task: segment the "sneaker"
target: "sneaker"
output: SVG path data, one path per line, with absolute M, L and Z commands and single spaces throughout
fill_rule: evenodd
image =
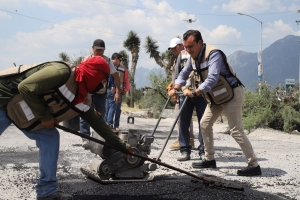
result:
M 50 195 L 45 197 L 40 197 L 36 199 L 38 200 L 73 200 L 73 199 L 72 195 L 68 194 L 64 194 L 60 192 L 56 192 Z
M 168 147 L 172 150 L 180 150 L 180 145 L 178 140 L 177 140 Z
M 88 149 L 89 147 L 89 142 L 90 141 L 87 140 L 83 141 L 82 146 L 84 149 Z
M 117 127 L 116 126 L 115 131 L 119 132 L 121 130 L 119 129 L 121 128 Z
M 190 154 L 189 154 L 186 152 L 182 152 L 180 157 L 177 158 L 178 161 L 185 161 L 190 160 Z
M 261 174 L 261 169 L 259 165 L 255 167 L 254 167 L 250 165 L 248 165 L 248 166 L 242 169 L 237 171 L 237 175 L 242 176 L 250 176 L 261 175 L 262 173 Z
M 203 161 L 197 162 L 193 162 L 192 165 L 193 168 L 216 168 L 216 161 L 214 160 L 209 161 L 205 159 L 201 160 Z

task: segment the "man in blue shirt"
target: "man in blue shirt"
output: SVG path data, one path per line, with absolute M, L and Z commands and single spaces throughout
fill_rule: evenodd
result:
M 193 111 L 195 107 L 198 121 L 198 129 L 199 127 L 198 135 L 198 139 L 200 144 L 198 148 L 198 153 L 201 160 L 204 153 L 204 147 L 202 135 L 200 127 L 200 121 L 206 107 L 206 103 L 203 97 L 201 96 L 194 98 L 188 98 L 184 107 L 181 108 L 183 102 L 185 98 L 182 94 L 179 97 L 179 106 L 182 110 L 179 120 L 179 136 L 178 138 L 180 146 L 180 150 L 181 156 L 176 159 L 179 161 L 183 161 L 190 160 L 190 156 L 192 147 L 194 143 L 194 135 L 193 130 L 194 129 L 190 128 L 192 119 Z M 184 49 L 183 44 L 181 39 L 177 38 L 173 38 L 170 43 L 169 49 L 171 49 L 173 55 L 178 57 L 175 60 L 172 84 L 175 85 L 175 81 L 178 75 L 185 65 L 190 56 Z M 194 74 L 190 74 L 191 78 L 186 82 L 185 88 L 194 89 L 197 87 L 191 87 L 190 81 L 194 79 Z
M 204 143 L 205 158 L 200 162 L 191 163 L 194 168 L 216 168 L 216 163 L 214 153 L 213 124 L 222 113 L 223 111 L 227 118 L 231 136 L 234 138 L 241 148 L 248 162 L 248 166 L 247 167 L 237 171 L 237 174 L 241 176 L 248 176 L 261 175 L 261 170 L 251 144 L 246 135 L 244 134 L 242 126 L 242 106 L 244 99 L 244 90 L 241 82 L 237 77 L 228 63 L 225 54 L 221 51 L 210 45 L 203 43 L 202 37 L 200 32 L 196 30 L 189 30 L 183 35 L 184 45 L 187 51 L 191 56 L 175 81 L 175 85 L 173 91 L 180 90 L 181 86 L 184 86 L 189 74 L 193 71 L 198 74 L 200 84 L 196 90 L 191 91 L 187 89 L 183 91 L 184 95 L 192 98 L 203 94 L 206 99 L 209 103 L 206 108 L 203 116 L 200 122 Z

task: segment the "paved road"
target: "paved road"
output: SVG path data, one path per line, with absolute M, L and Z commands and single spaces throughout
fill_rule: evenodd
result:
M 155 172 L 155 181 L 144 183 L 100 184 L 86 178 L 78 169 L 83 166 L 87 166 L 94 157 L 94 155 L 81 147 L 81 139 L 77 136 L 61 131 L 61 139 L 59 163 L 58 168 L 59 186 L 62 191 L 72 193 L 75 199 L 81 200 L 102 199 L 220 199 L 300 199 L 299 185 L 300 185 L 299 152 L 300 137 L 266 129 L 259 129 L 252 132 L 249 136 L 262 168 L 263 175 L 258 177 L 236 177 L 236 170 L 246 166 L 245 160 L 238 146 L 230 136 L 222 133 L 226 130 L 226 124 L 219 123 L 214 126 L 215 144 L 217 169 L 196 170 L 191 167 L 191 163 L 199 160 L 196 150 L 192 152 L 192 160 L 184 162 L 179 162 L 175 159 L 180 153 L 166 149 L 162 157 L 162 161 L 179 168 L 216 179 L 226 183 L 244 186 L 245 192 L 229 190 L 201 183 L 192 182 L 193 178 L 161 166 Z M 0 137 L 0 199 L 35 199 L 34 185 L 38 170 L 37 166 L 38 150 L 35 146 L 34 142 L 28 139 L 14 126 L 10 126 Z M 164 119 L 160 124 L 152 148 L 151 157 L 157 156 L 160 151 L 172 123 L 174 119 Z M 136 128 L 144 133 L 151 133 L 157 120 L 151 119 L 135 118 Z M 126 116 L 121 116 L 121 128 L 126 129 Z M 169 144 L 175 140 L 177 133 L 173 133 Z M 194 132 L 197 128 L 196 123 L 194 123 Z

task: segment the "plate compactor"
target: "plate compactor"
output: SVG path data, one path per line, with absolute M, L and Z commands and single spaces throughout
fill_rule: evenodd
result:
M 122 152 L 116 150 L 95 142 L 90 141 L 89 145 L 91 152 L 97 155 L 91 162 L 88 168 L 84 167 L 80 168 L 82 173 L 86 175 L 90 178 L 96 181 L 103 183 L 129 182 L 148 181 L 153 180 L 154 176 L 153 174 L 149 173 L 149 171 L 155 171 L 157 168 L 157 164 L 151 163 L 145 163 L 145 160 L 137 157 L 128 155 L 129 156 L 125 157 Z M 142 155 L 146 157 L 150 154 L 151 149 L 151 145 L 154 140 L 154 135 L 143 135 L 139 133 L 136 129 L 128 129 L 128 131 L 115 132 L 121 139 L 131 145 L 135 153 Z M 98 134 L 92 131 L 92 137 L 103 141 L 105 140 Z M 134 117 L 128 117 L 127 122 L 129 124 L 134 124 Z

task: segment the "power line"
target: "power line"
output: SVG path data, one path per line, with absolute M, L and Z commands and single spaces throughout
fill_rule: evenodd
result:
M 115 35 L 123 36 L 127 37 L 127 35 L 116 33 L 103 31 L 91 29 L 92 28 L 84 28 L 76 26 L 65 24 L 63 24 L 47 20 L 34 17 L 29 16 L 14 12 L 2 9 L 0 9 L 0 11 L 1 11 L 9 13 L 23 17 L 24 17 L 40 21 L 42 21 L 47 23 L 51 23 L 51 24 L 63 26 L 71 28 L 79 29 L 89 31 L 103 33 Z M 212 42 L 212 45 L 221 46 L 257 46 L 257 44 L 246 45 L 244 44 L 239 45 L 237 44 L 213 44 Z M 170 42 L 168 41 L 161 41 L 160 39 L 160 42 Z M 265 45 L 271 45 L 269 44 L 262 44 Z
M 84 28 L 71 25 L 58 23 L 57 22 L 53 22 L 51 21 L 38 18 L 25 15 L 14 12 L 9 11 L 2 9 L 0 9 L 2 11 L 6 12 L 23 17 L 24 17 L 36 20 L 41 21 L 48 23 L 55 24 L 53 25 L 58 25 L 67 27 L 79 29 L 89 31 L 104 33 L 116 35 L 122 36 L 126 36 L 127 38 L 127 35 L 117 33 L 101 31 L 88 28 Z M 243 45 L 225 44 L 213 44 L 211 45 L 228 46 L 258 46 L 254 44 L 250 45 Z M 170 42 L 168 41 L 159 41 L 162 42 Z M 266 45 L 268 44 L 263 44 Z
M 135 8 L 146 10 L 149 10 L 163 12 L 178 13 L 182 13 L 183 11 L 182 12 L 174 11 L 163 10 L 157 9 L 145 8 L 136 6 L 132 6 L 128 5 L 115 3 L 104 1 L 99 0 L 95 0 L 93 1 L 97 1 L 99 2 L 108 4 L 121 6 Z M 232 17 L 236 17 L 236 14 L 229 15 L 213 14 L 202 14 L 192 13 L 188 13 L 186 14 L 191 14 L 199 16 L 223 16 Z M 288 11 L 284 12 L 279 12 L 269 13 L 257 14 L 253 14 L 249 13 L 252 15 L 269 15 L 278 14 L 287 13 L 296 12 L 294 11 Z
M 114 35 L 127 36 L 127 35 L 120 34 L 111 32 L 100 31 L 98 30 L 94 30 L 90 28 L 84 28 L 71 25 L 58 23 L 56 22 L 54 22 L 42 19 L 29 16 L 13 12 L 2 9 L 0 9 L 2 11 L 17 15 L 28 18 L 36 20 L 45 22 L 57 25 L 69 27 L 79 29 L 90 31 L 97 32 L 112 34 Z

